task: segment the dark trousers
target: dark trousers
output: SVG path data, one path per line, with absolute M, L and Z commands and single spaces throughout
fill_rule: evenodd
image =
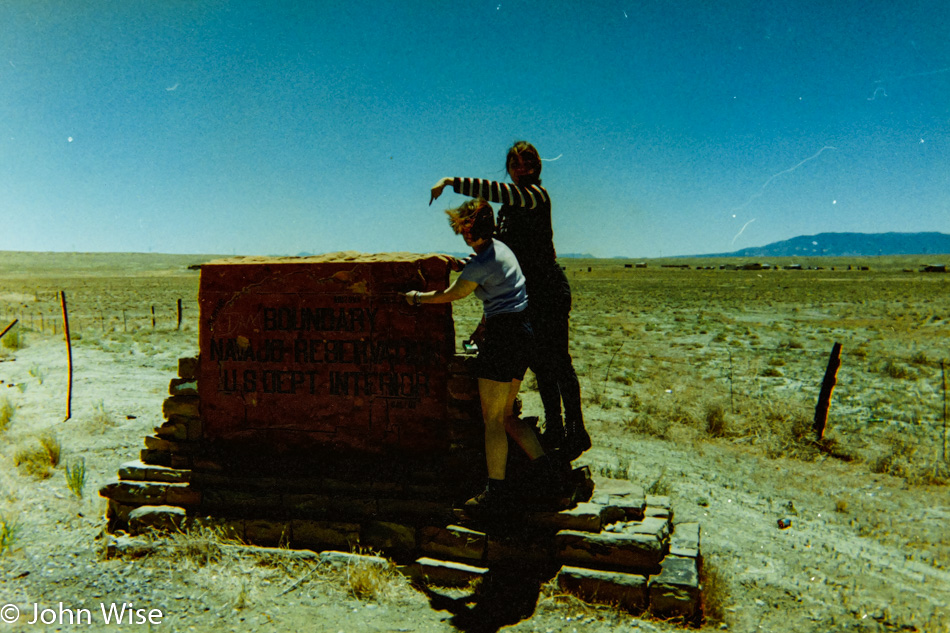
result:
M 557 275 L 552 275 L 541 284 L 528 282 L 529 303 L 528 314 L 535 337 L 535 360 L 531 367 L 536 376 L 545 414 L 546 429 L 561 427 L 561 406 L 563 402 L 565 431 L 570 435 L 584 426 L 579 383 L 569 351 L 569 318 L 572 302 L 571 290 L 564 272 L 557 268 Z

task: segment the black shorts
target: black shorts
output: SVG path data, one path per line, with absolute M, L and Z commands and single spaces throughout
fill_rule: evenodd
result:
M 512 313 L 503 313 L 487 318 L 485 336 L 479 347 L 478 356 L 476 360 L 476 377 L 499 382 L 509 382 L 523 379 L 527 368 L 531 364 L 534 346 L 534 336 L 527 317 L 527 311 Z

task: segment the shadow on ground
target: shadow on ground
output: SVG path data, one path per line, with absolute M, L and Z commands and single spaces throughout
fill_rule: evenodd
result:
M 418 588 L 429 598 L 432 609 L 449 612 L 453 616 L 448 620 L 455 628 L 466 633 L 495 633 L 503 627 L 515 624 L 532 616 L 537 605 L 542 585 L 552 578 L 557 571 L 549 564 L 537 564 L 519 561 L 493 565 L 480 581 L 473 593 L 460 597 L 452 597 L 424 586 Z

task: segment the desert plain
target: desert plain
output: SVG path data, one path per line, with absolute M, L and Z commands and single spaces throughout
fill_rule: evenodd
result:
M 923 264 L 946 264 L 950 256 L 775 260 L 767 270 L 721 270 L 720 265 L 750 262 L 720 259 L 652 260 L 562 260 L 574 291 L 572 349 L 594 447 L 574 463 L 588 465 L 597 479 L 626 479 L 671 498 L 675 522 L 700 521 L 706 619 L 701 630 L 762 631 L 950 631 L 950 500 L 946 388 L 950 349 L 950 274 L 920 272 Z M 495 631 L 568 632 L 689 630 L 682 624 L 583 602 L 546 581 L 537 590 L 537 598 L 518 617 L 493 618 L 478 610 L 479 588 L 425 594 L 396 573 L 361 579 L 350 569 L 315 569 L 312 559 L 277 550 L 256 551 L 203 534 L 181 534 L 162 541 L 142 558 L 114 554 L 98 489 L 115 480 L 119 464 L 136 459 L 146 437 L 162 420 L 161 405 L 180 358 L 198 354 L 197 266 L 215 256 L 2 252 L 0 256 L 0 329 L 19 320 L 0 342 L 0 612 L 6 630 L 299 631 Z M 841 362 L 822 441 L 817 441 L 811 422 L 833 344 L 841 343 Z M 102 605 L 161 611 L 159 622 L 103 623 Z M 454 307 L 458 343 L 474 329 L 481 312 L 476 298 Z M 61 301 L 64 292 L 70 321 L 73 370 L 72 397 L 67 417 L 68 366 Z M 523 395 L 525 415 L 542 415 L 535 382 L 528 376 Z M 68 620 L 82 609 L 89 609 L 93 624 Z M 49 621 L 30 624 L 36 608 Z

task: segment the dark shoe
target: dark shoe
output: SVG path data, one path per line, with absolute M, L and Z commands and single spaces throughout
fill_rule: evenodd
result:
M 465 502 L 463 509 L 468 513 L 474 516 L 497 515 L 510 511 L 514 507 L 515 503 L 505 480 L 495 480 L 489 479 L 487 486 L 482 492 Z
M 592 446 L 591 440 L 589 435 L 585 429 L 581 428 L 572 434 L 568 434 L 565 442 L 564 457 L 568 462 L 572 462 Z
M 565 432 L 562 425 L 558 422 L 557 424 L 546 420 L 545 429 L 540 435 L 540 442 L 547 453 L 564 447 L 565 443 Z
M 534 510 L 551 510 L 560 509 L 566 499 L 570 499 L 570 465 L 564 462 L 556 453 L 547 453 L 529 464 L 521 487 L 519 503 L 522 507 Z

